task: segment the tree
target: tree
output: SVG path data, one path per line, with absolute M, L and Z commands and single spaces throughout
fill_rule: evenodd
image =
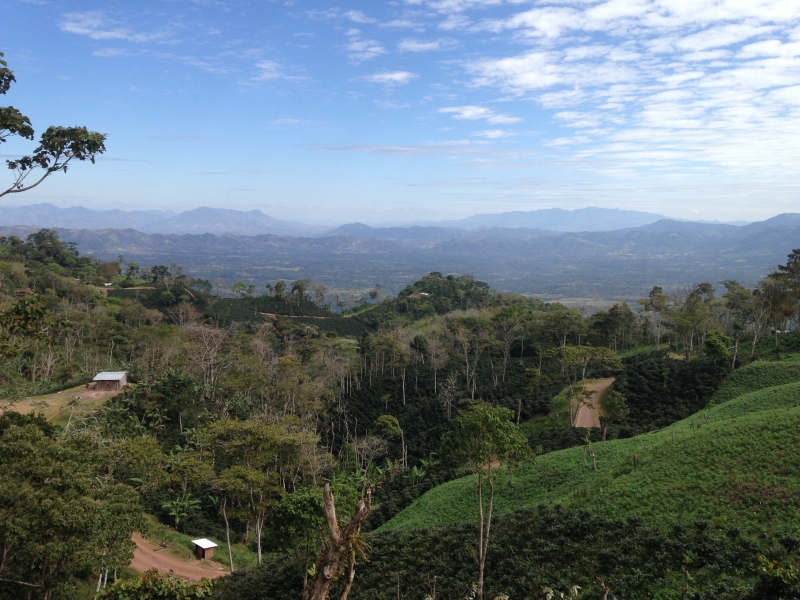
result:
M 323 489 L 323 504 L 329 536 L 317 561 L 312 581 L 305 585 L 300 600 L 326 600 L 332 586 L 345 570 L 343 561 L 347 560 L 347 573 L 345 587 L 340 600 L 346 600 L 354 580 L 357 554 L 364 555 L 366 547 L 360 536 L 361 527 L 371 512 L 372 502 L 372 487 L 368 488 L 366 496 L 359 501 L 352 517 L 342 529 L 337 517 L 335 501 L 330 485 L 326 483 Z
M 116 482 L 105 472 L 97 449 L 87 435 L 77 435 L 66 439 L 54 437 L 54 432 L 28 418 L 6 414 L 0 427 L 0 532 L 0 580 L 18 586 L 20 598 L 32 591 L 41 600 L 61 597 L 59 589 L 88 567 L 94 572 L 109 568 L 120 568 L 128 564 L 133 554 L 132 532 L 143 527 L 142 511 L 138 495 L 133 488 Z
M 526 313 L 525 309 L 521 306 L 517 305 L 511 305 L 501 309 L 492 319 L 498 338 L 502 344 L 503 352 L 503 382 L 505 379 L 507 365 L 510 354 L 511 345 L 525 317 Z
M 272 288 L 275 294 L 276 298 L 282 298 L 287 286 L 286 282 L 284 280 L 280 280 L 276 282 L 273 288 Z
M 570 333 L 579 336 L 586 331 L 586 322 L 582 314 L 577 310 L 568 308 L 560 304 L 552 304 L 544 317 L 544 325 L 547 330 L 557 337 L 560 347 L 566 346 Z
M 433 336 L 427 341 L 428 349 L 428 355 L 431 366 L 434 372 L 434 393 L 438 392 L 437 374 L 440 369 L 445 366 L 449 358 L 446 348 L 438 336 Z
M 601 437 L 602 441 L 606 441 L 607 437 L 607 429 L 610 424 L 620 422 L 627 418 L 630 412 L 623 395 L 617 391 L 609 389 L 602 396 L 600 400 L 602 411 L 600 416 L 601 430 Z
M 246 296 L 247 286 L 246 282 L 242 281 L 238 281 L 231 286 L 231 292 L 236 296 L 240 298 Z
M 669 297 L 663 292 L 663 288 L 659 286 L 654 286 L 649 294 L 648 298 L 643 298 L 638 301 L 645 312 L 649 314 L 651 329 L 656 350 L 659 350 L 661 340 L 664 334 L 664 326 L 663 317 L 669 307 Z
M 463 370 L 467 392 L 471 394 L 472 399 L 475 399 L 476 384 L 475 377 L 480 358 L 489 342 L 488 323 L 479 317 L 467 316 L 465 317 L 455 317 L 446 320 L 447 329 L 456 352 L 463 361 Z
M 512 422 L 513 411 L 502 407 L 494 407 L 482 401 L 470 403 L 453 422 L 453 429 L 444 436 L 442 442 L 443 454 L 476 476 L 476 491 L 479 515 L 478 556 L 478 598 L 483 598 L 483 591 L 486 559 L 488 552 L 493 514 L 493 505 L 498 468 L 502 463 L 510 477 L 514 467 L 520 462 L 533 460 L 533 455 L 526 438 Z M 488 499 L 485 495 L 488 485 Z
M 320 283 L 313 285 L 312 289 L 314 293 L 315 303 L 321 308 L 323 306 L 327 292 L 327 287 L 323 284 Z
M 13 184 L 3 191 L 0 187 L 0 198 L 8 194 L 25 192 L 37 186 L 53 173 L 60 171 L 66 172 L 69 164 L 74 159 L 95 163 L 96 155 L 104 153 L 106 135 L 89 131 L 84 127 L 69 127 L 51 126 L 40 137 L 39 144 L 30 155 L 6 161 L 8 167 L 13 173 Z M 13 107 L 0 107 L 0 145 L 10 137 L 14 136 L 33 141 L 35 133 L 29 118 L 25 116 Z M 0 53 L 0 94 L 5 95 L 16 80 L 12 71 L 8 69 L 3 53 Z M 33 175 L 30 183 L 28 179 Z

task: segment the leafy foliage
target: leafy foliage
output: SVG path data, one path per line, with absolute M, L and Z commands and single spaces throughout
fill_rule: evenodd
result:
M 157 571 L 148 571 L 136 580 L 123 579 L 116 582 L 96 597 L 111 600 L 194 600 L 211 597 L 213 588 L 213 582 L 207 579 L 197 582 L 188 582 L 172 574 L 163 575 Z
M 688 361 L 669 358 L 663 353 L 654 352 L 647 355 L 630 357 L 623 359 L 624 368 L 614 384 L 614 389 L 624 395 L 630 411 L 628 422 L 637 432 L 646 431 L 662 427 L 691 415 L 707 405 L 727 373 L 727 365 L 710 359 Z

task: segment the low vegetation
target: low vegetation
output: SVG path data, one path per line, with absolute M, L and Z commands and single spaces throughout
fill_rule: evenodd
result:
M 4 398 L 0 462 L 0 597 L 70 598 L 96 591 L 102 596 L 163 587 L 165 597 L 324 598 L 327 590 L 357 599 L 408 595 L 460 599 L 469 593 L 537 597 L 544 587 L 565 591 L 578 583 L 587 598 L 602 596 L 604 586 L 628 597 L 653 597 L 660 584 L 667 598 L 719 588 L 750 594 L 766 583 L 754 560 L 780 579 L 792 559 L 793 511 L 800 489 L 790 469 L 798 427 L 796 333 L 783 333 L 794 326 L 796 255 L 753 290 L 728 281 L 720 295 L 707 283 L 670 295 L 655 287 L 636 312 L 624 303 L 588 316 L 562 305 L 493 291 L 472 277 L 431 273 L 392 299 L 375 287 L 357 309 L 349 311 L 320 283 L 275 281 L 260 292 L 242 282 L 225 298 L 175 265 L 144 269 L 123 259 L 99 263 L 44 230 L 25 239 L 0 239 L 0 390 Z M 233 573 L 205 587 L 185 588 L 151 574 L 133 584 L 124 569 L 131 557 L 134 530 L 187 553 L 192 537 L 216 539 L 218 557 Z M 62 402 L 62 395 L 84 395 L 85 383 L 101 370 L 128 371 L 129 387 L 108 397 Z M 575 428 L 578 409 L 589 402 L 592 381 L 614 378 L 616 384 L 596 403 L 603 429 Z M 472 434 L 479 420 L 494 433 Z M 470 442 L 491 439 L 496 443 L 475 449 Z M 480 569 L 464 558 L 474 551 Z

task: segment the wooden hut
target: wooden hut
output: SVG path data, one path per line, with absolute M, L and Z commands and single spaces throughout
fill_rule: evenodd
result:
M 192 542 L 195 546 L 195 555 L 198 560 L 213 560 L 214 550 L 218 545 L 207 539 L 203 538 L 201 539 L 193 540 Z
M 101 372 L 96 375 L 93 380 L 96 384 L 95 389 L 99 391 L 121 391 L 127 384 L 127 372 Z

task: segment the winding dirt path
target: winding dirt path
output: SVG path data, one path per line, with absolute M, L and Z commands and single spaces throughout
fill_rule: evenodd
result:
M 219 563 L 207 561 L 186 562 L 177 557 L 168 554 L 166 550 L 158 547 L 144 539 L 139 534 L 134 534 L 132 538 L 137 547 L 134 552 L 134 557 L 130 565 L 136 571 L 143 572 L 154 569 L 162 573 L 168 573 L 172 571 L 175 575 L 191 581 L 199 581 L 204 577 L 213 579 L 228 574 L 227 568 Z
M 592 406 L 591 407 L 584 404 L 580 406 L 576 419 L 575 427 L 590 428 L 600 428 L 600 422 L 599 418 L 600 414 L 599 400 L 602 394 L 614 383 L 615 379 L 611 378 L 602 380 L 588 387 L 588 391 L 592 392 L 591 399 Z

